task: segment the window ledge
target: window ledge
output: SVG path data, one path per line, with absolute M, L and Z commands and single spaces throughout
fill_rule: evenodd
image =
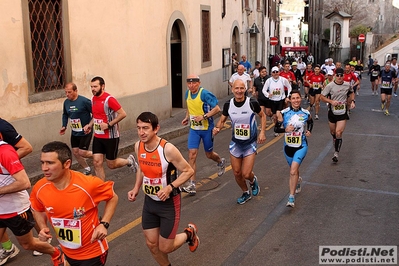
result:
M 48 101 L 57 99 L 61 98 L 65 98 L 65 91 L 60 89 L 61 90 L 56 90 L 44 92 L 34 93 L 36 94 L 29 95 L 29 103 L 35 103 Z

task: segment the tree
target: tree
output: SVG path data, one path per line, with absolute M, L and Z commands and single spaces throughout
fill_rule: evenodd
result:
M 363 25 L 358 25 L 354 27 L 353 27 L 351 31 L 350 29 L 350 37 L 356 38 L 361 34 L 365 34 L 370 31 L 370 28 Z
M 361 0 L 336 0 L 332 1 L 324 1 L 325 10 L 332 10 L 329 12 L 333 12 L 334 8 L 336 8 L 340 11 L 342 11 L 353 16 L 350 22 L 350 28 L 356 27 L 358 25 L 374 25 L 376 20 L 375 16 L 370 14 L 377 14 L 379 10 L 378 4 L 370 4 L 369 1 Z

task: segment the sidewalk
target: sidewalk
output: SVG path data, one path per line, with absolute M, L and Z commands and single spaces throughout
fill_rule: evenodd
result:
M 160 130 L 157 136 L 170 140 L 188 133 L 190 127 L 181 125 L 181 121 L 185 118 L 186 110 L 181 108 L 172 110 L 172 116 L 166 119 L 159 121 L 160 125 Z M 35 151 L 27 156 L 21 160 L 29 177 L 33 186 L 39 179 L 43 177 L 41 169 L 40 157 L 41 151 Z M 133 144 L 139 140 L 136 128 L 135 128 L 124 131 L 121 131 L 118 156 L 127 157 L 126 153 L 128 154 L 133 152 Z M 231 94 L 219 100 L 219 105 L 221 109 L 222 109 L 225 102 L 233 97 Z M 73 159 L 72 168 L 73 169 L 81 171 L 80 166 L 75 159 Z M 90 159 L 88 162 L 91 167 L 93 172 L 92 162 Z M 214 116 L 216 118 L 221 114 Z M 67 143 L 68 145 L 71 143 Z

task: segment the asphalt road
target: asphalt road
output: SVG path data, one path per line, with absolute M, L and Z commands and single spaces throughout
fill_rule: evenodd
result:
M 309 139 L 309 151 L 299 171 L 304 181 L 302 192 L 297 196 L 295 208 L 287 208 L 289 169 L 282 151 L 283 139 L 273 137 L 273 130 L 268 121 L 267 142 L 259 147 L 254 169 L 261 187 L 260 195 L 240 206 L 236 202 L 237 197 L 241 196 L 241 192 L 235 181 L 230 165 L 222 177 L 217 177 L 215 164 L 200 151 L 197 164 L 199 185 L 196 196 L 185 196 L 182 200 L 182 214 L 179 231 L 183 230 L 188 222 L 194 222 L 198 227 L 201 244 L 195 253 L 191 253 L 186 245 L 169 255 L 173 265 L 319 265 L 319 245 L 397 245 L 399 237 L 399 205 L 398 152 L 399 134 L 398 129 L 399 99 L 393 96 L 390 116 L 385 116 L 380 110 L 379 96 L 372 96 L 369 81 L 364 78 L 360 94 L 356 99 L 356 109 L 352 111 L 343 136 L 343 142 L 338 164 L 332 163 L 331 158 L 333 153 L 332 142 L 328 127 L 326 105 L 321 102 L 320 120 L 316 121 L 312 135 Z M 127 191 L 133 187 L 135 177 L 126 169 L 107 171 L 107 177 L 115 182 L 115 189 L 119 197 L 119 204 L 109 230 L 110 251 L 107 265 L 115 266 L 134 265 L 157 265 L 147 249 L 141 227 L 142 194 L 138 202 L 131 203 L 127 199 Z M 9 261 L 6 265 L 50 265 L 49 256 L 33 257 L 29 251 L 22 251 L 15 259 Z M 228 148 L 231 132 L 229 128 L 225 128 L 215 139 L 214 150 L 230 162 Z M 171 140 L 187 159 L 188 154 L 186 141 L 187 135 Z

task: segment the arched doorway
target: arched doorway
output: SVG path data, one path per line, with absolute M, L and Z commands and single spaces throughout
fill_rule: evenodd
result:
M 181 33 L 178 21 L 175 21 L 172 27 L 170 38 L 170 53 L 171 62 L 170 60 L 171 78 L 172 105 L 172 108 L 183 108 L 183 84 L 182 61 L 182 42 Z
M 232 34 L 231 41 L 231 45 L 232 53 L 236 53 L 237 55 L 237 60 L 240 61 L 240 55 L 241 57 L 240 50 L 240 45 L 239 32 L 238 27 L 235 26 L 233 29 Z M 233 74 L 235 71 L 234 72 L 234 68 L 232 65 L 231 73 Z

